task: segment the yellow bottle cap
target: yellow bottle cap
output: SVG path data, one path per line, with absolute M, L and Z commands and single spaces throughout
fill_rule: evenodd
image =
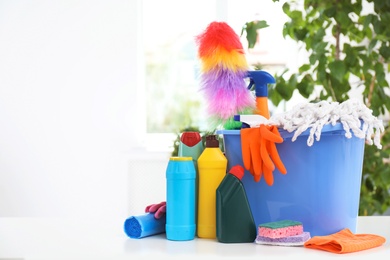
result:
M 192 161 L 192 157 L 184 157 L 174 156 L 169 158 L 171 159 L 169 160 L 174 161 Z

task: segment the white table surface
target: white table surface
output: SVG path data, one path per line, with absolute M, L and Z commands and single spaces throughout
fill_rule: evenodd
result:
M 203 257 L 218 259 L 229 257 L 236 259 L 302 259 L 302 257 L 316 259 L 340 258 L 345 259 L 387 259 L 390 255 L 390 216 L 371 216 L 369 217 L 358 217 L 357 233 L 376 234 L 386 238 L 386 243 L 379 247 L 357 252 L 339 255 L 334 253 L 301 247 L 290 247 L 261 245 L 254 243 L 245 243 L 227 244 L 221 243 L 214 239 L 206 239 L 196 238 L 190 241 L 170 241 L 166 239 L 165 233 L 133 240 L 125 235 L 123 229 L 124 220 L 78 219 L 44 218 L 0 218 L 0 260 L 72 259 L 108 259 L 112 260 L 121 259 L 149 259 L 155 257 L 173 259 L 189 259 Z

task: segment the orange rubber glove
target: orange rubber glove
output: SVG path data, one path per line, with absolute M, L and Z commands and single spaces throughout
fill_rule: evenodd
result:
M 261 141 L 260 149 L 261 157 L 263 164 L 263 172 L 266 183 L 270 186 L 272 186 L 274 181 L 273 175 L 272 173 L 276 167 L 282 174 L 286 174 L 287 172 L 286 168 L 281 160 L 278 152 L 276 147 L 276 143 L 282 143 L 283 139 L 280 134 L 276 126 L 260 125 Z
M 246 169 L 253 175 L 256 182 L 260 181 L 262 173 L 262 163 L 260 151 L 260 139 L 261 141 L 260 132 L 260 128 L 256 127 L 251 128 L 243 128 L 240 130 L 241 140 L 242 155 L 244 167 Z
M 283 174 L 288 173 L 278 153 L 275 143 L 282 143 L 283 139 L 280 134 L 276 126 L 260 125 L 259 127 L 245 128 L 241 129 L 240 133 L 241 135 L 241 144 L 244 167 L 246 169 L 253 175 L 256 182 L 260 181 L 263 174 L 266 182 L 269 186 L 272 186 L 274 181 L 273 174 L 275 167 Z

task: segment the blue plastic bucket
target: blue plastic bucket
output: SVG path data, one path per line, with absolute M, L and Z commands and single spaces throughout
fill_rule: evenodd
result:
M 320 141 L 315 141 L 311 147 L 306 144 L 310 129 L 304 132 L 292 143 L 293 134 L 281 129 L 279 131 L 284 140 L 282 144 L 276 144 L 279 154 L 287 170 L 287 175 L 281 174 L 276 168 L 273 174 L 275 183 L 271 186 L 266 185 L 263 176 L 259 182 L 255 182 L 253 176 L 247 171 L 242 179 L 247 195 L 256 226 L 263 223 L 288 219 L 302 222 L 304 230 L 310 232 L 311 236 L 329 235 L 348 227 L 352 232 L 356 232 L 357 220 L 359 205 L 361 181 L 365 140 L 357 137 L 346 138 L 342 125 L 339 123 L 334 126 L 330 125 L 325 125 L 322 130 Z M 242 160 L 240 130 L 219 130 L 217 134 L 222 134 L 225 152 L 228 162 L 228 169 L 237 164 L 243 165 Z

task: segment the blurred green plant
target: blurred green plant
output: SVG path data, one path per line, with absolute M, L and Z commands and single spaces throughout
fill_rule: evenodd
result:
M 389 165 L 390 155 L 390 132 L 388 122 L 390 103 L 390 91 L 388 82 L 390 51 L 390 0 L 303 0 L 299 1 L 286 1 L 283 5 L 283 12 L 290 18 L 284 25 L 282 36 L 291 38 L 308 53 L 308 60 L 299 67 L 298 71 L 285 70 L 281 73 L 274 75 L 277 83 L 269 88 L 269 98 L 276 107 L 280 102 L 290 100 L 295 92 L 312 102 L 323 100 L 342 102 L 350 98 L 351 90 L 360 90 L 363 103 L 372 110 L 373 115 L 384 119 L 385 131 L 381 139 L 382 149 L 367 144 L 365 148 L 360 199 L 359 215 L 383 214 L 390 207 L 390 169 Z M 248 39 L 248 48 L 252 48 L 256 42 L 257 35 L 252 35 Z
M 269 26 L 265 20 L 253 20 L 255 21 L 251 21 L 244 24 L 241 31 L 241 37 L 244 33 L 245 32 L 246 33 L 246 37 L 248 44 L 248 48 L 253 48 L 255 45 L 257 40 L 258 34 L 258 30 Z

